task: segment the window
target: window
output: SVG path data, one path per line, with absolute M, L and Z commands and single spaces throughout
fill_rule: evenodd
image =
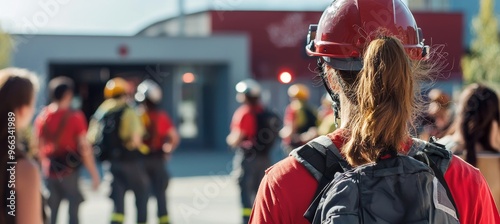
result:
M 408 0 L 408 5 L 410 9 L 410 10 L 423 11 L 448 11 L 449 9 L 449 0 Z

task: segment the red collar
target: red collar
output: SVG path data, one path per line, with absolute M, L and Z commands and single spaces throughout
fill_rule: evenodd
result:
M 340 128 L 327 135 L 332 141 L 339 150 L 343 156 L 341 148 L 345 145 L 345 143 L 348 141 L 350 133 L 348 129 Z M 413 141 L 410 137 L 403 145 L 402 147 L 403 153 L 407 153 L 408 151 L 411 147 L 413 143 Z M 384 159 L 385 157 L 389 158 L 390 158 L 390 154 L 389 157 L 385 156 L 381 158 Z

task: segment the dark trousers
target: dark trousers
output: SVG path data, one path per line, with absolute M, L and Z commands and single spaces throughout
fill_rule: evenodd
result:
M 62 199 L 67 199 L 69 203 L 69 224 L 79 224 L 78 216 L 78 212 L 80 203 L 83 202 L 83 198 L 79 189 L 78 178 L 79 180 L 79 172 L 75 171 L 68 175 L 63 177 L 53 178 L 46 178 L 47 187 L 50 193 L 47 203 L 51 210 L 51 224 L 55 224 L 57 220 L 58 210 Z
M 238 180 L 238 184 L 240 191 L 241 202 L 243 208 L 242 213 L 243 219 L 243 223 L 248 223 L 251 211 L 254 201 L 257 192 L 261 181 L 265 174 L 265 170 L 271 165 L 269 155 L 245 155 L 242 150 L 238 150 L 234 158 L 233 163 L 234 171 L 237 176 Z
M 151 185 L 152 192 L 154 196 L 157 200 L 158 211 L 157 215 L 159 219 L 159 224 L 164 224 L 169 223 L 169 219 L 168 215 L 167 206 L 166 190 L 168 186 L 169 180 L 169 175 L 166 169 L 166 163 L 162 155 L 158 155 L 156 156 L 148 156 L 145 161 L 146 172 L 149 178 Z
M 148 184 L 148 179 L 145 173 L 145 168 L 142 160 L 131 160 L 129 161 L 112 161 L 111 164 L 110 171 L 113 176 L 113 181 L 111 184 L 111 194 L 110 196 L 114 204 L 114 211 L 111 219 L 113 224 L 124 223 L 124 197 L 127 190 L 130 189 L 134 192 L 135 196 L 137 212 L 137 223 L 146 223 L 147 221 Z

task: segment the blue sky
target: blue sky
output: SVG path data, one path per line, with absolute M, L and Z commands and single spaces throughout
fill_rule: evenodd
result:
M 0 0 L 0 21 L 3 29 L 11 33 L 46 34 L 77 34 L 100 35 L 132 35 L 148 25 L 159 20 L 174 16 L 178 13 L 178 0 Z M 332 0 L 212 0 L 184 0 L 186 13 L 203 10 L 210 8 L 224 10 L 311 10 L 318 11 L 323 10 Z

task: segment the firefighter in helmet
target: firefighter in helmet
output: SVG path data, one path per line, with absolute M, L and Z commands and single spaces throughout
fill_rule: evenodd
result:
M 266 109 L 260 101 L 261 91 L 261 87 L 255 80 L 247 79 L 238 83 L 235 88 L 237 93 L 236 97 L 241 106 L 234 112 L 231 123 L 230 132 L 226 139 L 227 144 L 231 147 L 235 149 L 235 155 L 233 161 L 233 173 L 238 179 L 238 185 L 240 189 L 240 197 L 242 205 L 242 217 L 243 223 L 248 223 L 254 198 L 261 180 L 265 173 L 265 170 L 271 165 L 269 153 L 272 147 L 274 140 L 278 135 L 279 125 L 280 121 L 275 114 Z M 275 134 L 272 130 L 276 130 Z M 266 129 L 266 131 L 261 130 Z
M 145 166 L 146 172 L 152 186 L 153 194 L 157 202 L 157 211 L 158 223 L 162 224 L 166 224 L 170 223 L 167 210 L 166 191 L 169 181 L 169 175 L 166 168 L 167 163 L 170 158 L 171 153 L 175 150 L 179 143 L 180 139 L 176 128 L 167 113 L 160 108 L 162 97 L 162 91 L 160 86 L 154 81 L 148 79 L 140 83 L 135 94 L 135 100 L 141 104 L 143 110 L 141 117 L 146 129 L 146 134 L 144 138 L 144 142 L 150 149 L 145 159 Z
M 284 127 L 279 133 L 283 140 L 283 144 L 286 154 L 290 153 L 295 148 L 302 145 L 317 136 L 317 118 L 316 111 L 310 106 L 308 102 L 310 95 L 308 87 L 302 84 L 294 84 L 288 88 L 288 95 L 290 99 L 290 103 L 285 110 Z
M 111 199 L 113 200 L 114 208 L 111 218 L 111 223 L 116 224 L 124 223 L 124 197 L 127 190 L 131 189 L 135 194 L 137 213 L 137 223 L 147 223 L 147 212 L 148 190 L 149 185 L 144 166 L 144 155 L 149 149 L 142 143 L 142 138 L 145 132 L 139 116 L 134 108 L 129 105 L 129 83 L 122 78 L 113 78 L 106 83 L 104 90 L 105 101 L 100 105 L 93 116 L 89 126 L 88 137 L 90 141 L 94 143 L 99 159 L 110 163 L 110 172 L 113 176 L 113 180 L 111 184 Z

